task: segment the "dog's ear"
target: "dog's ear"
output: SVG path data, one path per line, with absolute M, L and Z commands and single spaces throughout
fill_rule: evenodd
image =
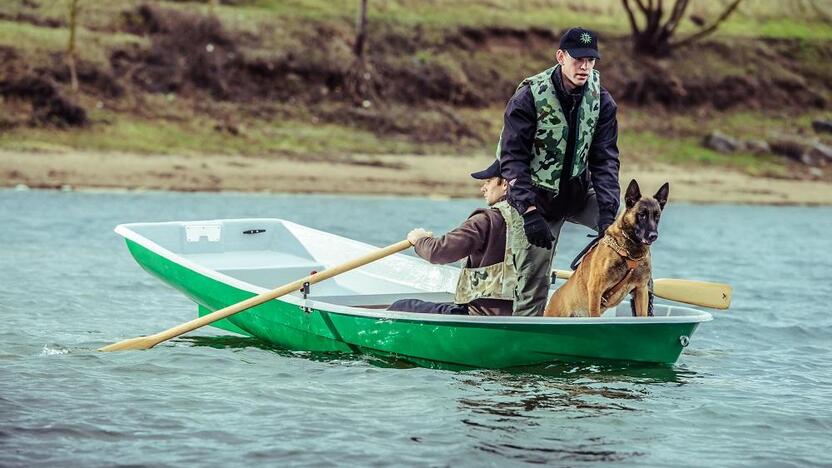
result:
M 627 209 L 632 208 L 641 198 L 641 194 L 639 186 L 634 178 L 629 184 L 625 194 L 625 203 Z
M 654 197 L 658 202 L 662 210 L 663 210 L 667 201 L 669 193 L 669 183 L 665 182 L 660 188 L 654 196 Z

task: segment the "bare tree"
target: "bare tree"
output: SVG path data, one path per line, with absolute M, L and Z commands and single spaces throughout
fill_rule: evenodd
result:
M 827 11 L 822 8 L 813 0 L 809 0 L 809 4 L 817 15 L 825 22 L 832 22 L 832 15 Z M 827 6 L 828 8 L 828 3 Z
M 363 56 L 367 33 L 367 0 L 360 0 L 360 6 L 356 21 L 356 40 L 354 46 L 354 51 L 355 55 L 359 60 L 363 60 Z
M 216 11 L 220 4 L 220 0 L 208 0 L 207 4 L 208 6 L 208 14 L 211 16 L 216 16 Z
M 345 78 L 345 85 L 353 100 L 366 107 L 371 104 L 371 100 L 374 95 L 371 79 L 372 77 L 372 67 L 367 61 L 365 55 L 365 51 L 367 40 L 367 6 L 368 0 L 360 0 L 359 9 L 356 19 L 356 37 L 353 49 L 354 56 L 352 65 Z
M 66 54 L 66 58 L 70 73 L 71 88 L 73 92 L 78 92 L 78 82 L 76 68 L 76 36 L 77 24 L 78 4 L 79 0 L 69 0 L 69 36 Z
M 671 54 L 673 50 L 686 46 L 714 32 L 722 22 L 726 20 L 736 9 L 742 0 L 733 0 L 718 17 L 709 26 L 700 18 L 691 18 L 699 26 L 700 30 L 681 40 L 673 41 L 672 38 L 685 14 L 690 0 L 675 0 L 669 14 L 666 19 L 662 0 L 633 0 L 641 14 L 642 19 L 640 28 L 629 0 L 621 0 L 630 22 L 634 51 L 654 56 L 666 56 Z

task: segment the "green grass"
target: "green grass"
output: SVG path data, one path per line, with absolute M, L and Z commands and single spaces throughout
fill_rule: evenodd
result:
M 331 124 L 316 124 L 295 120 L 252 121 L 240 123 L 241 136 L 235 136 L 215 129 L 216 121 L 207 118 L 193 117 L 181 121 L 144 120 L 124 115 L 115 115 L 105 111 L 97 111 L 90 116 L 96 123 L 108 118 L 113 124 L 94 123 L 90 128 L 70 131 L 42 128 L 19 128 L 0 134 L 0 149 L 58 152 L 72 150 L 133 152 L 147 154 L 230 154 L 259 155 L 278 154 L 302 156 L 332 156 L 352 154 L 452 154 L 467 153 L 492 154 L 499 130 L 494 124 L 482 129 L 485 134 L 494 134 L 495 142 L 488 141 L 473 150 L 442 144 L 424 145 L 401 138 L 381 137 L 369 131 Z M 696 118 L 673 117 L 677 129 L 686 126 L 682 133 L 691 130 L 691 136 L 665 135 L 652 130 L 623 129 L 618 137 L 622 160 L 645 162 L 653 161 L 682 166 L 704 166 L 725 167 L 756 175 L 784 176 L 787 172 L 785 161 L 777 156 L 758 156 L 744 153 L 722 154 L 704 148 L 701 144 L 702 136 L 708 129 L 698 128 Z M 778 120 L 773 117 L 747 112 L 720 116 L 725 132 L 743 139 L 755 138 L 769 127 L 776 128 Z M 498 122 L 501 109 L 495 108 L 477 111 L 469 110 L 463 117 L 485 122 Z M 748 133 L 738 132 L 750 122 L 757 122 L 757 126 Z M 812 117 L 805 116 L 795 119 L 808 125 Z M 666 115 L 655 118 L 666 121 Z
M 29 52 L 40 49 L 52 50 L 65 49 L 67 45 L 68 35 L 66 29 L 55 29 L 36 26 L 26 23 L 8 21 L 0 20 L 0 44 L 10 46 L 14 46 L 25 52 Z
M 804 22 L 789 18 L 782 18 L 763 22 L 745 22 L 727 23 L 723 33 L 727 35 L 733 35 L 747 37 L 774 38 L 786 38 L 816 40 L 828 40 L 832 39 L 832 27 L 829 23 L 823 22 Z
M 293 121 L 254 121 L 237 126 L 242 133 L 236 136 L 215 128 L 217 123 L 211 119 L 195 117 L 183 122 L 165 122 L 158 119 L 145 120 L 125 115 L 111 115 L 99 113 L 92 116 L 93 124 L 87 128 L 68 131 L 46 128 L 17 128 L 0 134 L 0 148 L 25 151 L 60 151 L 75 150 L 132 152 L 146 154 L 236 154 L 253 155 L 276 154 L 303 155 L 386 154 L 415 154 L 429 152 L 448 154 L 454 152 L 450 146 L 417 144 L 401 138 L 381 138 L 368 131 L 341 126 Z M 105 116 L 111 120 L 112 124 L 99 123 Z
M 598 0 L 580 3 L 566 0 L 509 0 L 497 1 L 475 0 L 458 0 L 451 2 L 440 0 L 389 0 L 368 5 L 369 22 L 380 20 L 415 25 L 447 27 L 466 26 L 538 27 L 561 29 L 580 24 L 586 27 L 613 34 L 627 34 L 630 29 L 626 14 L 619 0 Z M 779 38 L 832 39 L 832 26 L 803 0 L 790 0 L 778 2 L 745 1 L 734 14 L 720 26 L 716 34 L 726 36 Z M 318 20 L 338 18 L 354 18 L 358 2 L 343 3 L 324 0 L 255 0 L 247 6 L 235 8 L 256 9 L 279 17 L 298 17 Z M 709 21 L 715 19 L 722 11 L 724 2 L 709 1 L 696 4 L 688 9 L 688 15 L 695 13 Z M 691 21 L 682 21 L 678 33 L 683 36 L 699 29 Z
M 68 30 L 64 28 L 53 28 L 41 27 L 25 23 L 0 20 L 0 46 L 9 46 L 28 54 L 34 54 L 52 52 L 62 52 L 67 49 L 68 37 Z M 110 48 L 121 46 L 131 43 L 138 44 L 144 43 L 145 39 L 136 36 L 123 33 L 103 33 L 91 31 L 84 28 L 78 28 L 76 41 L 78 57 L 84 60 L 100 64 L 108 63 L 107 55 Z
M 758 176 L 787 177 L 789 170 L 786 158 L 773 155 L 756 155 L 742 152 L 725 154 L 702 147 L 703 136 L 715 130 L 744 141 L 754 139 L 767 141 L 781 134 L 800 135 L 811 131 L 811 122 L 828 114 L 822 111 L 813 111 L 798 115 L 786 115 L 755 111 L 741 111 L 714 113 L 707 116 L 698 116 L 675 113 L 654 113 L 646 109 L 628 108 L 620 112 L 621 125 L 619 136 L 619 144 L 623 160 L 630 158 L 641 161 L 658 161 L 680 166 L 702 166 L 725 167 Z M 832 140 L 823 136 L 821 140 Z
M 236 116 L 241 133 L 238 137 L 215 129 L 217 120 L 190 109 L 192 103 L 165 104 L 163 96 L 143 96 L 149 117 L 143 118 L 125 102 L 123 111 L 92 110 L 92 125 L 85 129 L 67 131 L 44 128 L 20 127 L 0 133 L 0 148 L 45 151 L 84 150 L 171 154 L 285 154 L 296 155 L 466 153 L 473 151 L 492 154 L 502 121 L 502 108 L 453 110 L 470 124 L 485 143 L 445 144 L 418 144 L 404 137 L 376 135 L 372 131 L 337 125 L 313 123 L 311 115 L 296 113 L 283 120 L 240 117 L 240 108 L 230 104 L 220 115 Z M 619 0 L 574 1 L 564 0 L 390 0 L 369 3 L 370 28 L 383 22 L 391 29 L 413 33 L 416 25 L 421 26 L 420 41 L 429 45 L 412 56 L 400 56 L 401 60 L 440 65 L 454 77 L 461 75 L 462 52 L 470 66 L 481 65 L 484 74 L 495 60 L 521 78 L 546 66 L 550 57 L 508 50 L 449 51 L 441 48 L 449 30 L 460 26 L 539 27 L 556 30 L 578 24 L 612 34 L 626 35 L 630 29 Z M 754 111 L 733 111 L 704 117 L 672 112 L 661 113 L 628 107 L 620 109 L 622 159 L 656 160 L 681 165 L 709 165 L 729 167 L 755 174 L 779 174 L 786 166 L 779 158 L 742 154 L 724 155 L 702 148 L 701 136 L 716 128 L 741 139 L 765 138 L 774 133 L 810 129 L 811 119 L 829 114 L 813 111 L 794 117 Z M 336 23 L 344 36 L 333 39 L 347 44 L 359 1 L 301 0 L 249 0 L 238 6 L 216 6 L 212 11 L 221 17 L 226 28 L 255 34 L 256 40 L 245 53 L 268 58 L 285 51 L 311 53 L 297 32 L 310 27 L 309 21 Z M 746 0 L 735 14 L 721 26 L 716 36 L 724 39 L 736 37 L 798 38 L 796 53 L 802 63 L 816 64 L 819 78 L 827 75 L 828 62 L 812 41 L 832 41 L 832 27 L 801 0 L 763 2 Z M 81 59 L 106 65 L 111 48 L 132 42 L 144 45 L 145 38 L 111 31 L 117 30 L 121 12 L 133 10 L 142 2 L 126 0 L 99 2 L 81 0 L 81 25 L 78 41 Z M 67 39 L 67 28 L 44 28 L 21 22 L 0 21 L 0 44 L 22 51 L 32 66 L 48 58 L 44 53 L 64 51 Z M 683 60 L 675 72 L 692 76 L 716 68 L 724 75 L 745 75 L 750 62 L 744 55 L 741 60 L 704 55 L 700 60 Z M 55 19 L 65 19 L 66 0 L 45 1 L 35 14 Z M 203 4 L 157 1 L 152 4 L 167 8 L 206 13 L 212 10 Z M 725 2 L 698 2 L 688 11 L 712 19 Z M 17 1 L 0 5 L 0 13 L 30 12 Z M 414 117 L 433 124 L 429 113 L 414 108 Z M 695 29 L 687 20 L 680 26 L 680 37 Z M 702 67 L 703 60 L 712 62 L 712 67 Z
M 786 175 L 787 169 L 782 158 L 767 155 L 761 156 L 745 153 L 724 154 L 702 147 L 702 137 L 667 137 L 649 131 L 620 133 L 619 144 L 623 158 L 635 154 L 637 158 L 667 163 L 680 166 L 702 166 L 725 167 L 742 171 L 752 175 L 767 175 L 782 176 Z
M 370 23 L 384 21 L 411 26 L 418 24 L 425 27 L 490 26 L 523 28 L 533 26 L 558 30 L 578 24 L 610 34 L 628 34 L 630 27 L 620 0 L 597 0 L 582 2 L 570 0 L 433 0 L 386 0 L 369 3 L 368 14 Z M 813 3 L 809 0 L 764 1 L 745 0 L 731 17 L 719 26 L 716 36 L 817 39 L 824 40 L 832 39 L 831 8 L 820 2 Z M 303 0 L 249 0 L 238 5 L 213 7 L 203 4 L 158 1 L 163 7 L 204 13 L 213 12 L 234 29 L 256 32 L 260 25 L 270 24 L 284 29 L 298 19 L 318 21 L 337 21 L 351 24 L 357 12 L 359 1 Z M 116 0 L 104 2 L 81 0 L 80 22 L 98 29 L 114 25 L 121 12 L 136 8 L 138 3 L 133 0 Z M 726 2 L 693 2 L 687 13 L 696 14 L 710 22 L 722 12 Z M 43 4 L 37 11 L 40 16 L 65 20 L 67 0 L 54 0 Z M 678 34 L 683 36 L 698 29 L 692 22 L 685 20 L 680 23 Z M 32 11 L 14 3 L 0 7 L 0 11 L 12 13 Z
M 738 110 L 722 112 L 712 112 L 703 118 L 683 113 L 662 112 L 658 114 L 653 110 L 628 107 L 619 114 L 622 134 L 631 131 L 639 132 L 650 129 L 662 135 L 677 137 L 700 137 L 714 130 L 718 130 L 728 135 L 745 139 L 759 139 L 766 140 L 780 134 L 812 134 L 812 120 L 828 118 L 829 111 L 813 110 L 796 115 L 789 113 L 765 112 L 749 110 Z M 832 137 L 821 135 L 822 140 L 832 139 Z

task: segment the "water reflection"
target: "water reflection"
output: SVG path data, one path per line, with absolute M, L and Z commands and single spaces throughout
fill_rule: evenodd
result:
M 653 366 L 598 364 L 584 365 L 558 363 L 548 365 L 505 370 L 482 370 L 456 374 L 454 383 L 462 397 L 457 399 L 460 420 L 479 442 L 477 448 L 485 452 L 500 455 L 510 460 L 537 463 L 620 461 L 644 455 L 626 444 L 621 444 L 610 428 L 636 420 L 640 414 L 649 412 L 651 387 L 684 385 L 698 375 L 684 368 Z
M 463 394 L 473 394 L 477 397 L 459 399 L 460 406 L 476 413 L 507 417 L 536 417 L 532 412 L 542 410 L 577 412 L 569 417 L 588 417 L 602 415 L 610 411 L 638 411 L 629 402 L 640 401 L 649 396 L 649 385 L 683 385 L 697 377 L 697 373 L 686 369 L 659 366 L 581 365 L 558 363 L 544 366 L 528 367 L 505 370 L 482 370 L 459 374 L 454 381 Z
M 299 357 L 318 362 L 364 362 L 375 367 L 405 369 L 418 367 L 415 363 L 393 356 L 378 354 L 366 354 L 342 352 L 317 352 L 289 350 L 253 337 L 231 336 L 191 336 L 178 338 L 177 341 L 184 341 L 198 347 L 204 346 L 219 349 L 234 349 L 255 348 L 267 351 L 283 357 L 297 358 Z
M 624 380 L 641 383 L 676 383 L 682 385 L 697 377 L 697 373 L 688 369 L 682 365 L 667 366 L 654 364 L 632 363 L 619 363 L 611 362 L 577 363 L 558 362 L 541 365 L 519 367 L 502 370 L 502 373 L 513 375 L 524 375 L 533 374 L 539 376 L 569 378 L 588 377 L 603 381 L 607 380 L 618 381 Z
M 570 448 L 559 448 L 541 447 L 513 444 L 496 444 L 482 443 L 477 448 L 482 451 L 490 453 L 521 462 L 541 464 L 578 462 L 618 462 L 644 455 L 638 451 L 624 451 L 606 450 L 602 448 L 595 448 L 604 442 L 599 437 L 586 443 L 579 443 Z
M 636 363 L 598 362 L 587 363 L 575 362 L 560 362 L 495 370 L 483 370 L 454 364 L 419 360 L 363 348 L 363 353 L 331 352 L 316 352 L 289 350 L 256 338 L 232 335 L 220 336 L 188 336 L 176 338 L 175 342 L 186 342 L 193 346 L 221 349 L 232 349 L 255 348 L 269 351 L 284 357 L 306 357 L 315 361 L 363 361 L 376 367 L 405 369 L 416 367 L 422 367 L 460 372 L 464 375 L 488 376 L 490 380 L 508 385 L 513 381 L 523 381 L 522 376 L 535 376 L 539 378 L 574 380 L 586 377 L 599 381 L 627 381 L 631 383 L 673 383 L 681 385 L 696 377 L 697 373 L 680 366 L 649 365 Z
M 567 378 L 526 374 L 510 374 L 501 372 L 483 371 L 455 380 L 462 394 L 471 396 L 458 399 L 459 406 L 476 414 L 496 416 L 496 421 L 507 421 L 500 418 L 521 418 L 531 422 L 541 416 L 534 413 L 539 410 L 562 412 L 568 417 L 585 417 L 602 415 L 609 411 L 633 411 L 637 409 L 627 405 L 629 401 L 640 400 L 645 396 L 638 387 L 620 385 L 615 388 L 581 376 L 571 376 Z

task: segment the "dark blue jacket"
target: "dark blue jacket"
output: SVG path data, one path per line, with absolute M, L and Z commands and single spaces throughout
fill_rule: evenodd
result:
M 608 91 L 602 87 L 599 118 L 588 154 L 588 169 L 574 178 L 562 178 L 558 196 L 554 196 L 553 192 L 532 185 L 530 169 L 533 143 L 537 119 L 532 93 L 529 86 L 525 85 L 519 88 L 509 101 L 504 114 L 504 126 L 501 139 L 500 158 L 502 177 L 509 181 L 508 202 L 522 214 L 530 206 L 536 206 L 547 219 L 556 219 L 568 216 L 581 210 L 589 186 L 594 187 L 599 207 L 599 228 L 607 228 L 614 220 L 620 205 L 619 168 L 620 164 L 617 143 L 617 105 Z M 580 103 L 582 88 L 575 89 L 572 94 L 565 91 L 559 65 L 553 72 L 553 80 L 561 106 L 567 119 L 569 131 L 564 167 L 571 167 L 571 158 L 574 152 L 577 112 Z

